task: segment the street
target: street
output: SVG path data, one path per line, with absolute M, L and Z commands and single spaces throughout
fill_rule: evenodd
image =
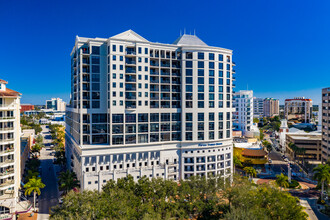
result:
M 42 149 L 40 157 L 42 172 L 41 171 L 42 182 L 47 186 L 41 190 L 41 194 L 39 198 L 39 209 L 38 220 L 49 219 L 49 209 L 53 206 L 58 205 L 58 186 L 54 167 L 53 162 L 54 157 L 50 154 L 55 151 L 49 149 L 51 141 L 51 136 L 49 130 L 46 126 L 42 126 L 43 131 L 42 132 L 43 137 L 44 135 L 44 140 L 45 148 Z

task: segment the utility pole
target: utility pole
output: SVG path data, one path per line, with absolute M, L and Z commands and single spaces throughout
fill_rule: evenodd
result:
M 291 183 L 291 170 L 290 163 L 288 163 L 288 182 Z

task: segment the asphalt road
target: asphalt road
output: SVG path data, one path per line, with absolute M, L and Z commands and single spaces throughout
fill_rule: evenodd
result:
M 39 209 L 38 220 L 49 219 L 49 209 L 53 206 L 58 205 L 58 188 L 56 176 L 54 168 L 53 161 L 54 156 L 50 155 L 53 151 L 49 148 L 51 140 L 51 136 L 50 135 L 49 130 L 46 126 L 42 126 L 44 139 L 45 148 L 42 149 L 40 158 L 42 170 L 41 176 L 42 178 L 42 182 L 47 186 L 41 190 L 41 194 L 39 198 Z

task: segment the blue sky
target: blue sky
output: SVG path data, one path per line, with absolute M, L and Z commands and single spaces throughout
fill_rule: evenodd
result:
M 114 1 L 110 0 L 76 1 L 59 0 L 55 1 L 34 0 L 24 0 L 12 1 L 0 0 L 0 39 L 2 44 L 0 51 L 0 78 L 9 81 L 9 87 L 22 93 L 22 103 L 44 104 L 45 99 L 53 97 L 60 97 L 69 101 L 70 85 L 70 55 L 76 35 L 87 37 L 103 37 L 107 38 L 126 30 L 132 29 L 150 41 L 166 43 L 172 43 L 185 27 L 187 34 L 196 30 L 196 35 L 209 45 L 233 49 L 236 66 L 237 90 L 247 88 L 254 90 L 255 96 L 280 98 L 281 102 L 286 98 L 291 98 L 295 96 L 304 96 L 313 99 L 316 105 L 321 99 L 321 87 L 330 87 L 330 27 L 330 1 L 324 0 L 315 1 L 293 0 L 261 0 L 247 1 L 243 0 L 187 1 L 142 1 Z

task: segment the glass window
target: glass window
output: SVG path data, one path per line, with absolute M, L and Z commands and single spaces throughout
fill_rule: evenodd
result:
M 204 121 L 204 113 L 198 113 L 198 121 Z
M 162 123 L 164 121 L 170 121 L 170 113 L 161 113 L 161 119 Z
M 125 138 L 125 143 L 128 144 L 135 144 L 136 142 L 136 135 L 126 135 Z
M 113 135 L 112 138 L 112 144 L 114 145 L 118 145 L 123 144 L 123 135 Z
M 204 69 L 198 69 L 198 76 L 204 76 Z
M 214 86 L 211 86 L 210 84 L 209 88 L 209 92 L 214 92 Z
M 198 84 L 204 84 L 204 78 L 202 77 L 198 77 Z
M 96 46 L 92 46 L 92 54 L 98 54 L 96 55 L 100 54 L 100 47 Z
M 193 92 L 193 88 L 192 85 L 186 85 L 186 92 Z
M 134 124 L 126 124 L 125 127 L 125 133 L 136 133 L 136 125 Z
M 214 83 L 214 78 L 209 78 L 209 84 L 213 85 Z
M 214 117 L 214 113 L 209 113 L 209 121 L 214 121 L 215 120 Z
M 198 92 L 204 92 L 204 85 L 198 85 Z
M 139 134 L 138 137 L 138 143 L 148 143 L 148 134 Z
M 159 113 L 151 113 L 150 116 L 150 121 L 153 122 L 159 122 Z
M 209 62 L 209 67 L 210 69 L 214 69 L 214 62 Z
M 136 123 L 136 114 L 126 114 L 125 117 L 125 122 L 128 123 Z
M 204 101 L 198 101 L 198 108 L 204 108 Z
M 148 54 L 148 48 L 145 48 L 145 54 Z
M 113 114 L 112 117 L 112 123 L 123 123 L 123 114 Z
M 139 124 L 138 127 L 138 131 L 139 133 L 144 132 L 148 132 L 148 124 Z
M 192 134 L 193 136 L 192 132 L 186 132 L 186 140 L 192 140 L 193 138 L 193 137 Z
M 116 45 L 112 45 L 112 51 L 115 52 L 116 52 Z
M 123 133 L 123 125 L 112 125 L 112 134 L 119 134 Z
M 223 55 L 221 54 L 219 54 L 219 61 L 223 61 Z
M 209 60 L 214 60 L 214 53 L 209 53 Z
M 189 122 L 190 123 L 186 123 L 186 131 L 192 131 L 193 130 L 192 126 L 193 128 L 193 124 Z
M 100 108 L 100 102 L 98 101 L 92 101 L 92 108 Z
M 192 84 L 193 82 L 193 78 L 191 77 L 186 77 L 186 83 L 188 84 Z
M 204 100 L 204 93 L 198 93 L 198 100 Z
M 198 59 L 204 59 L 204 53 L 200 52 L 198 54 Z
M 204 140 L 204 132 L 198 132 L 198 140 Z
M 141 113 L 143 114 L 138 114 L 138 122 L 148 122 L 148 114 L 146 113 Z
M 198 61 L 198 68 L 204 68 L 204 62 L 202 61 Z
M 219 114 L 219 120 L 223 120 L 223 112 L 219 112 L 218 116 Z
M 151 123 L 150 126 L 150 132 L 159 132 L 159 124 L 157 123 Z
M 92 56 L 92 64 L 100 64 L 100 57 L 98 56 Z
M 159 140 L 159 134 L 157 133 L 151 133 L 150 136 L 150 141 L 153 142 L 158 142 Z
M 186 113 L 186 121 L 192 121 L 193 119 L 193 114 L 191 113 Z
M 192 76 L 193 74 L 192 69 L 186 69 L 186 76 Z
M 92 73 L 100 73 L 100 66 L 98 65 L 92 65 Z
M 219 63 L 219 69 L 223 69 L 223 63 Z
M 120 45 L 120 52 L 123 52 L 123 45 Z
M 186 68 L 192 68 L 193 66 L 193 65 L 192 61 L 186 61 Z

